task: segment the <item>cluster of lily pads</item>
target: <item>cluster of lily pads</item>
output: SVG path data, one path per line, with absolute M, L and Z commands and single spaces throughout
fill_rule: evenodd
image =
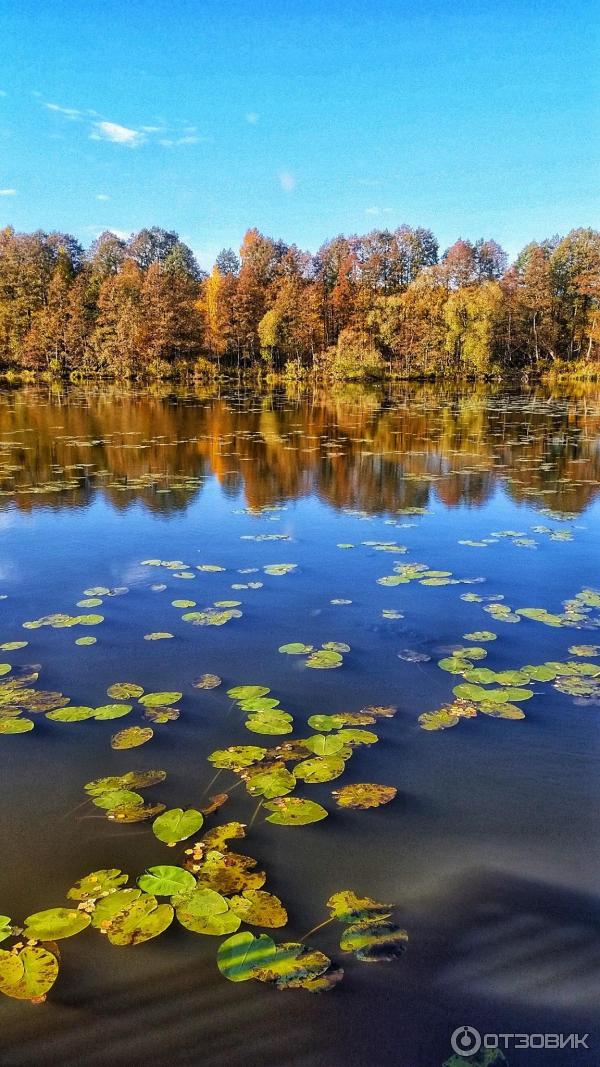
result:
M 371 706 L 356 712 L 345 712 L 332 715 L 311 715 L 307 724 L 318 732 L 301 739 L 283 742 L 270 749 L 259 746 L 238 745 L 214 751 L 208 758 L 218 772 L 230 770 L 245 787 L 248 795 L 259 800 L 255 815 L 262 806 L 268 812 L 267 821 L 279 825 L 305 825 L 322 820 L 328 815 L 327 809 L 313 801 L 291 795 L 300 781 L 307 785 L 334 781 L 343 774 L 348 760 L 357 746 L 376 744 L 379 735 L 361 728 L 376 723 L 377 719 L 394 716 L 396 708 Z M 278 709 L 276 700 L 267 696 L 269 688 L 261 686 L 236 686 L 227 693 L 249 717 L 248 727 L 258 733 L 290 733 L 293 729 L 290 715 Z M 394 787 L 371 783 L 360 783 L 335 789 L 331 794 L 339 807 L 366 809 L 389 803 L 397 793 Z
M 472 593 L 463 595 L 463 599 L 481 603 L 487 600 L 483 608 L 496 622 L 519 623 L 523 618 L 552 627 L 593 628 L 600 628 L 600 617 L 589 618 L 594 609 L 600 608 L 600 592 L 590 588 L 584 588 L 573 597 L 563 601 L 563 612 L 551 612 L 542 607 L 526 607 L 513 609 L 502 602 L 504 598 L 499 594 L 492 597 L 485 597 Z
M 106 704 L 96 707 L 70 704 L 70 698 L 59 692 L 40 690 L 33 687 L 39 676 L 37 669 L 31 667 L 0 683 L 0 734 L 12 734 L 29 732 L 34 729 L 34 721 L 26 716 L 33 714 L 44 714 L 47 720 L 68 724 L 91 720 L 108 721 L 122 718 L 133 712 L 134 704 L 122 701 L 135 700 L 147 719 L 156 723 L 163 724 L 179 717 L 179 709 L 172 706 L 182 698 L 182 692 L 144 692 L 144 688 L 134 683 L 116 683 L 107 689 L 108 696 L 120 702 Z M 111 738 L 111 747 L 115 749 L 125 749 L 137 747 L 153 737 L 153 728 L 136 725 L 120 731 Z M 13 670 L 9 664 L 0 664 L 0 676 Z
M 334 641 L 323 642 L 320 649 L 315 649 L 314 645 L 309 645 L 302 642 L 290 642 L 279 647 L 278 651 L 283 654 L 295 656 L 306 656 L 305 666 L 315 669 L 334 669 L 343 666 L 343 655 L 351 650 L 347 643 Z
M 484 648 L 459 646 L 453 650 L 452 655 L 438 660 L 438 666 L 449 673 L 462 676 L 465 681 L 455 686 L 453 692 L 455 699 L 432 712 L 424 713 L 418 717 L 421 728 L 431 731 L 444 729 L 457 725 L 461 718 L 473 718 L 479 713 L 506 719 L 523 719 L 526 715 L 518 705 L 528 700 L 535 694 L 529 686 L 530 682 L 552 683 L 557 690 L 575 697 L 577 704 L 600 703 L 600 666 L 579 660 L 549 661 L 535 665 L 527 664 L 519 668 L 499 671 L 475 666 L 475 662 L 484 658 L 488 654 Z M 597 646 L 571 646 L 572 654 L 582 656 L 595 655 Z
M 396 959 L 404 949 L 408 934 L 389 919 L 393 908 L 345 889 L 328 900 L 329 918 L 298 941 L 275 942 L 269 935 L 237 932 L 242 924 L 276 929 L 287 924 L 288 914 L 279 897 L 263 889 L 267 877 L 254 858 L 230 851 L 228 841 L 246 836 L 243 823 L 231 822 L 214 827 L 185 851 L 184 865 L 152 865 L 138 878 L 136 887 L 127 887 L 128 876 L 116 868 L 95 871 L 81 878 L 66 894 L 75 905 L 48 909 L 29 915 L 19 927 L 7 916 L 0 916 L 0 940 L 13 940 L 10 948 L 0 950 L 0 993 L 35 1003 L 42 1002 L 58 977 L 60 955 L 56 942 L 78 934 L 90 926 L 102 932 L 114 947 L 132 946 L 160 936 L 175 919 L 189 932 L 215 936 L 230 935 L 219 947 L 216 966 L 227 979 L 236 982 L 253 979 L 284 989 L 302 988 L 315 993 L 329 990 L 341 980 L 344 972 L 323 953 L 306 946 L 303 941 L 329 922 L 344 922 L 339 948 L 365 962 Z M 369 707 L 360 712 L 310 716 L 309 725 L 321 731 L 299 741 L 285 742 L 270 750 L 253 746 L 233 746 L 208 757 L 215 768 L 232 771 L 267 811 L 267 821 L 281 825 L 305 825 L 327 817 L 327 809 L 311 801 L 289 795 L 299 779 L 306 783 L 329 781 L 340 776 L 355 746 L 377 742 L 377 734 L 355 728 L 395 714 L 393 707 Z M 154 837 L 172 848 L 202 828 L 205 815 L 217 810 L 226 794 L 214 797 L 204 809 L 166 809 L 162 804 L 147 805 L 138 790 L 159 784 L 167 777 L 163 770 L 129 771 L 87 783 L 85 790 L 92 803 L 117 822 L 138 822 L 152 817 Z M 390 802 L 397 791 L 392 787 L 363 783 L 340 788 L 333 793 L 340 808 L 371 808 Z M 227 692 L 240 705 L 267 699 L 265 686 L 238 686 Z M 111 688 L 114 694 L 143 699 L 141 687 L 119 682 Z M 206 675 L 199 679 L 202 688 L 215 688 L 219 677 Z M 244 708 L 259 716 L 273 708 Z M 151 698 L 175 697 L 182 694 L 146 694 Z
M 21 672 L 0 682 L 0 735 L 25 733 L 34 729 L 34 721 L 28 716 L 36 714 L 53 714 L 56 709 L 64 708 L 69 702 L 69 698 L 59 692 L 38 689 L 34 686 L 40 676 L 36 666 L 23 668 Z M 11 664 L 0 664 L 0 675 L 10 674 L 12 670 Z M 24 644 L 17 642 L 8 642 L 11 646 Z
M 484 578 L 464 578 L 460 579 L 453 577 L 451 571 L 431 569 L 426 563 L 414 563 L 402 564 L 398 563 L 393 567 L 394 573 L 377 579 L 377 584 L 388 587 L 392 587 L 416 581 L 423 586 L 440 586 L 462 584 L 472 584 L 484 581 Z
M 509 539 L 512 544 L 518 547 L 533 549 L 537 549 L 537 541 L 524 531 L 506 530 L 492 532 L 489 536 L 479 540 L 467 539 L 462 539 L 457 542 L 464 546 L 487 548 L 491 544 L 496 544 L 502 539 Z M 565 530 L 555 530 L 542 524 L 531 527 L 534 533 L 545 535 L 552 541 L 567 542 L 573 540 L 573 532 Z

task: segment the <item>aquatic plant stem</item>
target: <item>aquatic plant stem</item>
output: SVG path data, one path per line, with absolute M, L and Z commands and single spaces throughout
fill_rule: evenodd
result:
M 221 767 L 210 781 L 204 790 L 199 799 L 203 799 L 214 784 L 217 780 L 222 772 L 222 768 Z
M 254 811 L 250 821 L 248 825 L 248 829 L 250 829 L 255 821 L 259 811 L 263 803 L 262 798 L 258 803 Z
M 314 927 L 302 936 L 300 940 L 304 941 L 313 934 L 336 920 L 333 918 L 329 918 Z

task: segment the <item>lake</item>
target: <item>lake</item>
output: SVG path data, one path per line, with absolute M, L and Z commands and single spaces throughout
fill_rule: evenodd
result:
M 453 1056 L 449 1036 L 465 1024 L 487 1033 L 590 1033 L 590 1051 L 506 1051 L 506 1063 L 586 1067 L 598 1063 L 600 970 L 598 855 L 600 659 L 600 396 L 415 385 L 388 391 L 177 393 L 158 386 L 145 393 L 109 384 L 68 390 L 24 388 L 0 394 L 0 609 L 5 683 L 20 677 L 45 693 L 18 717 L 34 726 L 0 735 L 3 871 L 0 910 L 19 927 L 32 913 L 65 906 L 67 890 L 88 873 L 109 868 L 129 873 L 131 887 L 149 866 L 190 864 L 186 849 L 221 822 L 249 823 L 244 840 L 229 840 L 230 851 L 254 857 L 289 916 L 284 928 L 241 927 L 292 943 L 328 918 L 327 899 L 345 889 L 390 905 L 382 940 L 408 936 L 406 952 L 391 960 L 366 960 L 339 948 L 345 925 L 327 924 L 307 941 L 346 972 L 337 987 L 320 993 L 256 980 L 228 981 L 215 962 L 223 936 L 199 936 L 175 920 L 161 936 L 123 948 L 93 928 L 58 942 L 61 972 L 43 1004 L 2 997 L 2 1065 L 202 1064 L 208 1066 L 440 1067 Z M 260 805 L 230 769 L 217 773 L 207 757 L 232 746 L 273 746 L 320 736 L 302 756 L 330 761 L 331 781 L 298 780 L 292 794 L 320 805 L 328 815 L 306 825 L 280 825 L 265 816 L 288 810 L 285 793 Z M 234 789 L 199 831 L 170 849 L 124 802 L 125 825 L 95 804 L 85 784 L 143 769 L 162 769 L 167 777 L 140 791 L 145 804 L 183 809 L 209 807 L 208 796 Z M 340 807 L 345 786 L 364 783 L 391 787 L 379 807 Z M 82 712 L 80 721 L 60 721 L 69 706 L 93 709 L 122 702 L 116 683 L 132 683 L 122 719 Z M 136 748 L 111 748 L 111 737 L 132 728 L 124 743 L 148 739 Z M 163 702 L 143 704 L 143 694 L 166 693 L 179 718 Z M 205 674 L 218 676 L 214 689 L 193 685 Z M 240 686 L 264 687 L 237 697 L 226 692 Z M 303 757 L 289 750 L 289 774 Z

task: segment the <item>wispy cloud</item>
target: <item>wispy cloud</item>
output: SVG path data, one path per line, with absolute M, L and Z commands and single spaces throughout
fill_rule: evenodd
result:
M 245 117 L 247 122 L 252 125 L 258 124 L 260 117 L 257 112 L 252 111 L 247 113 Z
M 296 186 L 296 178 L 290 171 L 283 171 L 279 173 L 279 181 L 282 189 L 287 192 L 292 192 Z
M 99 201 L 109 201 L 111 197 L 107 194 L 103 193 L 98 193 L 100 194 L 96 194 L 96 199 Z
M 393 213 L 393 209 L 390 207 L 384 207 L 372 206 L 365 209 L 365 214 L 369 216 L 373 216 L 388 215 Z
M 0 89 L 0 97 L 6 97 L 7 95 L 6 91 Z
M 17 194 L 17 190 L 14 188 L 2 188 L 0 191 L 0 195 L 5 197 L 9 196 L 13 196 Z
M 90 140 L 108 142 L 130 148 L 136 148 L 147 143 L 159 144 L 165 147 L 175 147 L 196 144 L 207 139 L 198 135 L 197 128 L 181 121 L 170 126 L 158 119 L 158 124 L 144 124 L 129 126 L 103 118 L 97 111 L 90 109 L 83 110 L 48 101 L 41 100 L 41 105 L 47 110 L 68 121 L 83 123 L 87 127 Z
M 141 131 L 121 125 L 117 123 L 106 121 L 94 122 L 90 138 L 93 140 L 104 140 L 130 147 L 137 147 L 144 142 L 145 136 Z
M 176 138 L 161 138 L 159 142 L 162 146 L 171 147 L 176 146 L 196 144 L 201 140 L 198 136 L 192 134 Z
M 50 102 L 44 102 L 45 108 L 51 111 L 59 114 L 71 120 L 80 120 L 83 118 L 83 114 L 80 110 L 63 106 Z

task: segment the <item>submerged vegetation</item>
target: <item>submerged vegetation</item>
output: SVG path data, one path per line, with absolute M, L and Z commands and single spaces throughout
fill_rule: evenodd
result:
M 556 382 L 600 380 L 600 232 L 585 228 L 527 245 L 509 267 L 506 253 L 494 240 L 458 240 L 440 256 L 436 238 L 429 229 L 402 227 L 329 240 L 313 255 L 251 229 L 246 234 L 238 257 L 231 249 L 221 251 L 209 276 L 200 269 L 192 252 L 175 233 L 155 227 L 141 230 L 126 240 L 107 230 L 85 251 L 71 235 L 59 233 L 19 234 L 9 227 L 0 232 L 0 365 L 9 378 L 109 376 L 134 379 L 208 377 L 245 369 L 301 383 L 309 374 L 340 380 L 444 376 L 471 377 L 549 373 Z

